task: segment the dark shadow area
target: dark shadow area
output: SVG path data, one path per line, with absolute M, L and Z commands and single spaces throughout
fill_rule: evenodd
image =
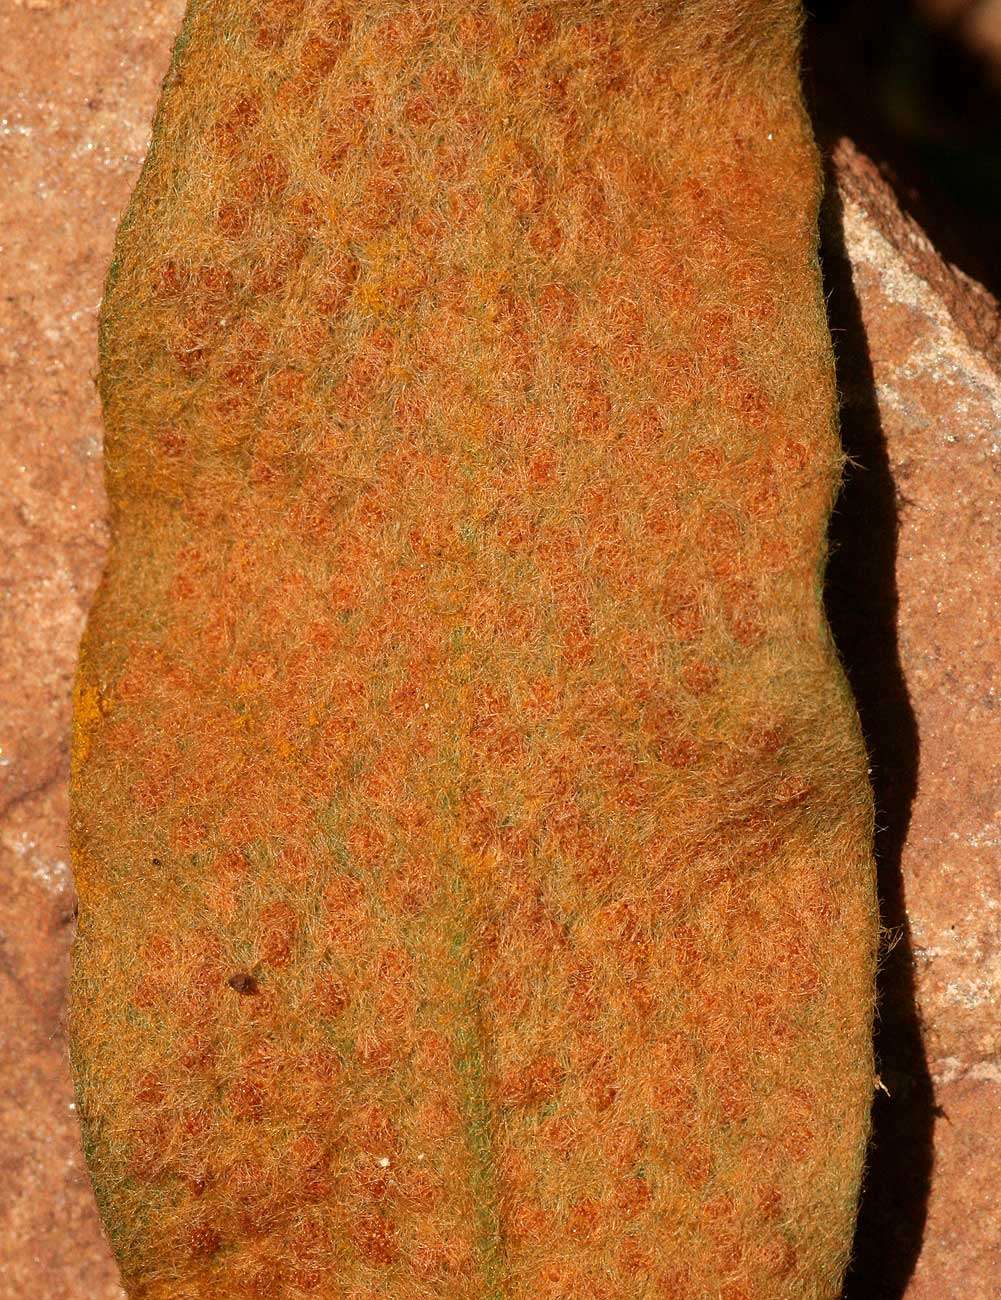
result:
M 844 448 L 851 460 L 831 524 L 831 554 L 825 590 L 828 617 L 856 699 L 869 750 L 877 815 L 876 852 L 881 919 L 894 941 L 884 957 L 879 980 L 879 1009 L 876 1036 L 877 1069 L 889 1093 L 876 1092 L 873 1111 L 873 1132 L 851 1267 L 843 1300 L 900 1300 L 914 1268 L 923 1238 L 933 1159 L 934 1095 L 923 1048 L 914 987 L 912 957 L 901 870 L 901 858 L 917 786 L 919 737 L 898 653 L 896 576 L 898 500 L 880 420 L 871 361 L 843 239 L 840 203 L 831 176 L 821 224 L 825 287 L 836 354 Z
M 811 91 L 816 121 L 824 134 L 845 133 L 868 155 L 891 172 L 896 190 L 942 256 L 986 286 L 996 296 L 1001 296 L 1001 260 L 996 253 L 1001 220 L 1001 70 L 970 49 L 962 38 L 964 17 L 978 0 L 960 2 L 950 20 L 932 23 L 914 0 L 805 0 L 809 15 L 803 65 Z

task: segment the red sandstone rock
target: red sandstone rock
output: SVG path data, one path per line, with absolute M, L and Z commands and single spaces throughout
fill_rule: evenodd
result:
M 886 1094 L 875 1102 L 876 1132 L 848 1300 L 912 1297 L 983 1300 L 997 1295 L 1001 1211 L 986 1205 L 987 1189 L 1001 1185 L 1001 1147 L 996 1138 L 1001 1092 L 1001 781 L 1001 708 L 996 681 L 1001 589 L 1001 313 L 984 290 L 941 261 L 919 228 L 903 214 L 873 164 L 843 141 L 833 154 L 838 185 L 828 214 L 827 261 L 832 327 L 840 356 L 844 442 L 859 466 L 850 471 L 834 529 L 830 608 L 869 737 L 881 827 L 878 843 L 884 916 L 896 946 L 885 961 L 878 1046 Z
M 1001 607 L 1001 311 L 981 288 L 939 261 L 919 230 L 902 217 L 872 166 L 844 143 L 836 154 L 844 212 L 845 239 L 872 365 L 882 431 L 897 496 L 899 532 L 896 572 L 901 667 L 918 726 L 918 786 L 901 858 L 927 1054 L 933 1073 L 951 1072 L 1001 1059 L 1001 725 L 997 670 Z
M 947 1074 L 937 1075 L 936 1092 L 940 1115 L 936 1128 L 935 1165 L 925 1243 L 907 1293 L 908 1300 L 996 1300 L 1001 1274 L 1001 1234 L 998 1230 L 999 1153 L 1001 1149 L 1001 1073 L 996 1064 L 986 1064 L 966 1070 L 950 1082 Z

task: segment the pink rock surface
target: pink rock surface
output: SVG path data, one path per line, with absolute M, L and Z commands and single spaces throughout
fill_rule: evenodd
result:
M 883 913 L 893 946 L 885 959 L 878 1047 L 884 1088 L 875 1101 L 875 1136 L 848 1300 L 911 1296 L 988 1300 L 999 1293 L 1001 1214 L 997 1205 L 981 1213 L 986 1188 L 1001 1186 L 1001 1146 L 994 1140 L 1001 1101 L 1001 858 L 999 765 L 1001 718 L 996 669 L 1001 597 L 1001 317 L 996 303 L 977 285 L 941 261 L 918 227 L 903 214 L 874 166 L 843 141 L 834 152 L 837 186 L 828 212 L 826 270 L 843 397 L 843 438 L 854 461 L 834 523 L 829 606 L 869 738 L 880 825 L 877 841 Z M 951 1259 L 956 1241 L 966 1265 L 961 1288 Z
M 919 229 L 902 216 L 871 166 L 844 144 L 839 150 L 844 234 L 868 349 L 889 469 L 895 487 L 898 534 L 895 574 L 899 605 L 899 662 L 916 721 L 917 783 L 901 863 L 925 1045 L 933 1074 L 949 1073 L 1001 1059 L 1001 698 L 996 682 L 1001 626 L 1001 321 L 996 304 L 978 287 L 938 261 Z
M 852 475 L 834 532 L 840 548 L 832 569 L 832 616 L 853 672 L 870 737 L 883 817 L 881 852 L 886 918 L 901 940 L 887 962 L 880 1048 L 886 1095 L 877 1102 L 877 1136 L 850 1300 L 986 1300 L 999 1294 L 1001 1219 L 993 1189 L 1001 1185 L 998 793 L 999 713 L 994 673 L 1001 547 L 997 473 L 1001 420 L 997 306 L 944 265 L 897 209 L 873 167 L 846 148 L 838 155 L 842 212 L 833 214 L 828 256 L 833 319 L 842 356 L 846 440 L 862 467 Z M 98 409 L 93 389 L 96 311 L 116 224 L 146 149 L 150 116 L 183 0 L 9 0 L 0 9 L 0 284 L 0 384 L 7 423 L 0 445 L 2 567 L 0 594 L 0 911 L 0 1300 L 122 1300 L 81 1159 L 60 1017 L 74 905 L 66 849 L 66 745 L 71 677 L 82 619 L 98 576 L 105 540 Z
M 995 1065 L 975 1066 L 948 1083 L 947 1076 L 938 1075 L 936 1088 L 940 1117 L 936 1126 L 935 1169 L 925 1242 L 907 1293 L 909 1300 L 996 1300 L 1001 1276 L 1001 1235 L 998 1231 L 998 1153 L 1001 1149 L 1001 1074 Z

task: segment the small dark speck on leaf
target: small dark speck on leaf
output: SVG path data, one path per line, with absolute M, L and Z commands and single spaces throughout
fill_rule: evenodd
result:
M 162 865 L 162 860 L 158 857 L 154 857 L 151 859 L 152 865 L 153 865 L 158 867 Z
M 238 972 L 230 977 L 227 982 L 229 986 L 235 990 L 238 994 L 249 996 L 258 993 L 258 983 L 254 976 L 245 972 Z

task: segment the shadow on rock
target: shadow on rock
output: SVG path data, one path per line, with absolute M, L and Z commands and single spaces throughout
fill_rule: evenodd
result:
M 855 695 L 869 750 L 877 815 L 876 852 L 881 920 L 890 934 L 879 977 L 879 1006 L 876 1033 L 877 1069 L 889 1095 L 877 1090 L 873 1106 L 873 1130 L 851 1268 L 845 1284 L 844 1300 L 901 1300 L 915 1266 L 924 1234 L 933 1161 L 934 1094 L 924 1052 L 916 998 L 901 863 L 918 777 L 919 735 L 899 657 L 896 578 L 898 499 L 880 419 L 871 360 L 843 239 L 841 207 L 833 177 L 829 175 L 822 227 L 824 274 L 842 404 L 842 439 L 850 462 L 831 524 L 826 600 L 829 621 Z

